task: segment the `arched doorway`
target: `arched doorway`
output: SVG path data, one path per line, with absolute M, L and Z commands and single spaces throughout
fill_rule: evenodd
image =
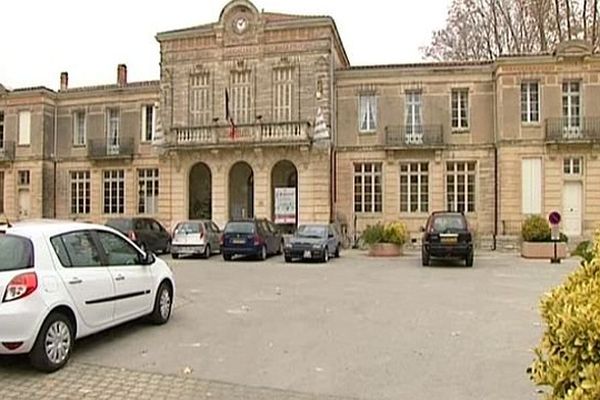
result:
M 271 172 L 271 193 L 272 203 L 271 208 L 273 221 L 286 233 L 292 233 L 295 229 L 298 222 L 298 174 L 297 169 L 293 163 L 286 160 L 282 160 L 275 164 Z
M 191 168 L 189 176 L 189 208 L 188 214 L 190 219 L 212 219 L 212 175 L 209 167 L 204 162 L 199 162 Z
M 254 178 L 253 171 L 248 163 L 241 161 L 233 165 L 229 173 L 229 219 L 254 218 Z

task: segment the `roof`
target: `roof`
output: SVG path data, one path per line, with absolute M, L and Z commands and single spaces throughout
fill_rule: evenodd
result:
M 69 88 L 65 90 L 59 91 L 62 93 L 70 93 L 90 91 L 109 90 L 120 89 L 135 88 L 139 88 L 157 86 L 161 85 L 159 80 L 149 80 L 151 81 L 146 81 L 130 82 L 123 86 L 116 84 L 100 85 L 88 86 Z
M 6 232 L 31 238 L 43 236 L 51 236 L 72 231 L 87 229 L 107 229 L 106 226 L 66 220 L 42 219 L 32 219 L 34 220 L 20 221 L 12 223 L 12 227 L 8 228 Z
M 359 70 L 382 69 L 401 69 L 424 68 L 441 68 L 464 67 L 472 67 L 493 65 L 494 61 L 458 61 L 436 62 L 409 63 L 395 64 L 367 65 L 351 66 L 348 70 Z

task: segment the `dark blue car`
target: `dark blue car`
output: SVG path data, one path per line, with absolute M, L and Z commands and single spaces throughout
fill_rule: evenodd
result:
M 273 223 L 265 219 L 250 219 L 248 220 L 236 220 L 228 222 L 224 230 L 221 239 L 221 252 L 224 260 L 229 261 L 236 255 L 245 256 L 254 256 L 261 260 L 265 260 L 269 255 L 276 254 L 281 254 L 283 250 L 283 239 L 280 231 Z

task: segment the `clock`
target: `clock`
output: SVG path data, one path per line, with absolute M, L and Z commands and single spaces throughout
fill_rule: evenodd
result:
M 241 34 L 247 29 L 248 25 L 248 20 L 244 17 L 238 17 L 233 20 L 233 28 L 236 33 Z

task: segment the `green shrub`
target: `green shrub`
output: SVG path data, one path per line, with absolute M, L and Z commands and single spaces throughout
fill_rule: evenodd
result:
M 591 262 L 594 257 L 593 244 L 591 241 L 584 241 L 578 244 L 578 245 L 572 254 L 576 256 L 578 256 L 582 258 L 582 264 Z
M 551 229 L 546 219 L 539 215 L 531 215 L 523 222 L 521 231 L 523 240 L 530 242 L 540 242 L 549 241 L 551 237 Z
M 536 356 L 529 370 L 531 379 L 538 385 L 551 387 L 546 397 L 550 400 L 585 400 L 600 399 L 600 233 L 597 232 L 592 251 L 593 256 L 590 262 L 585 262 L 567 278 L 566 282 L 556 288 L 541 301 L 541 315 L 547 327 L 538 346 L 534 351 Z
M 368 225 L 366 229 L 362 232 L 361 238 L 364 243 L 368 245 L 372 245 L 378 243 L 392 243 L 401 246 L 405 244 L 408 239 L 408 231 L 406 225 L 401 222 L 395 222 L 384 224 L 379 222 L 374 225 Z

